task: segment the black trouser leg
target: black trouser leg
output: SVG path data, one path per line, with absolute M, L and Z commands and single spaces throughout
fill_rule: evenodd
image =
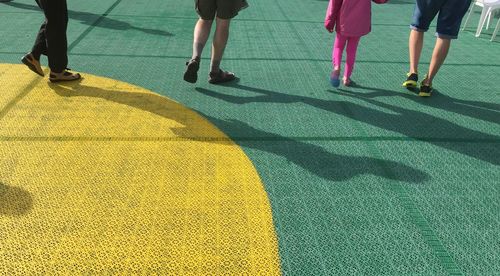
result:
M 44 22 L 41 26 L 39 31 L 34 45 L 31 52 L 33 55 L 35 59 L 39 60 L 41 55 L 47 55 L 47 44 L 45 35 L 46 27 L 46 22 Z
M 37 0 L 37 2 L 44 12 L 46 21 L 42 26 L 38 37 L 34 47 L 36 54 L 39 53 L 44 54 L 44 49 L 48 58 L 51 71 L 59 73 L 66 69 L 68 61 L 67 52 L 67 39 L 66 34 L 68 19 L 67 5 L 66 0 Z M 45 49 L 42 44 L 45 37 Z
M 41 55 L 47 55 L 46 39 L 45 34 L 46 24 L 46 20 L 41 26 L 36 38 L 35 43 L 33 47 L 31 52 L 33 55 L 35 59 L 39 60 Z M 40 0 L 35 0 L 39 7 L 43 10 L 43 9 L 39 1 Z

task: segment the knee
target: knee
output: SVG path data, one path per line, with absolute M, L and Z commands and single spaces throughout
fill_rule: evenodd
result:
M 230 23 L 231 20 L 229 19 L 225 19 L 217 18 L 216 20 L 217 28 L 220 29 L 229 29 Z
M 200 18 L 198 21 L 199 24 L 203 26 L 209 27 L 213 24 L 213 20 L 208 20 Z

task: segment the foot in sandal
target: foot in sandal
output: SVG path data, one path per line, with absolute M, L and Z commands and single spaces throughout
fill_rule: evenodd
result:
M 347 87 L 352 86 L 354 83 L 350 78 L 346 77 L 344 77 L 343 80 L 343 85 Z
M 184 75 L 184 80 L 187 82 L 192 83 L 196 83 L 198 78 L 197 72 L 198 72 L 200 66 L 200 62 L 201 60 L 198 56 L 198 58 L 191 59 L 190 61 L 186 62 L 186 69 Z
M 215 72 L 210 72 L 209 77 L 209 83 L 214 84 L 216 84 L 228 82 L 235 80 L 236 78 L 235 74 L 231 72 L 221 70 L 220 68 L 219 71 Z
M 70 72 L 70 69 L 66 69 L 60 73 L 51 72 L 50 75 L 49 80 L 52 82 L 58 82 L 73 81 L 81 79 L 81 75 L 78 73 L 76 73 Z

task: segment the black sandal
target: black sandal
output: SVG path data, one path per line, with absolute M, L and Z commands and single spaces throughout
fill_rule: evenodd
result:
M 235 74 L 231 72 L 221 70 L 220 68 L 218 72 L 210 72 L 209 77 L 209 83 L 214 84 L 216 84 L 228 82 L 235 80 L 236 78 Z
M 200 60 L 198 59 L 193 59 L 187 62 L 186 63 L 186 70 L 184 74 L 184 80 L 187 82 L 192 83 L 196 83 L 197 81 L 198 76 L 197 73 L 199 69 L 200 65 Z

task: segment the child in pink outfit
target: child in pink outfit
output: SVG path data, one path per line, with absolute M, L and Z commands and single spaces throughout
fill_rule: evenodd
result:
M 332 85 L 336 87 L 340 85 L 339 77 L 343 51 L 347 44 L 346 55 L 347 53 L 343 84 L 348 87 L 351 83 L 350 78 L 353 72 L 357 49 L 361 37 L 367 34 L 371 31 L 371 0 L 330 0 L 325 19 L 325 28 L 331 33 L 335 30 L 336 36 L 332 54 L 333 62 L 333 71 L 330 80 Z M 379 4 L 385 3 L 389 0 L 372 0 Z

